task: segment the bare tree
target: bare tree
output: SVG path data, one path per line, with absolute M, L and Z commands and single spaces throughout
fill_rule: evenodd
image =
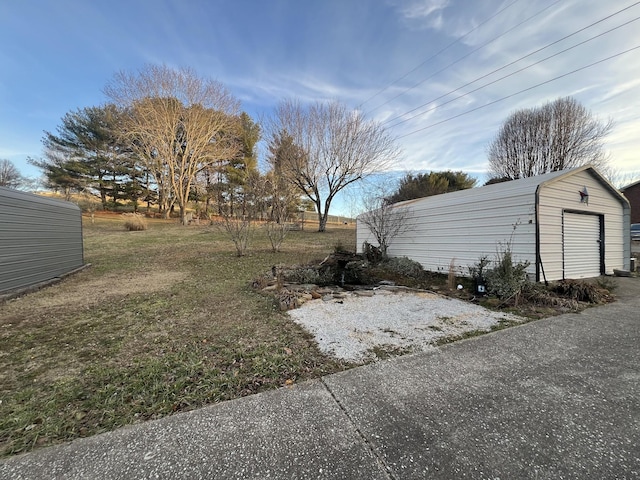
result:
M 612 120 L 603 123 L 593 116 L 588 110 L 572 97 L 558 99 L 539 108 L 518 110 L 509 116 L 488 148 L 489 168 L 490 177 L 496 179 L 514 179 L 528 177 L 588 164 L 602 168 L 606 167 L 608 160 L 603 150 L 603 141 L 613 128 Z
M 0 159 L 0 186 L 15 189 L 19 187 L 23 183 L 23 178 L 19 171 L 11 161 L 6 159 Z
M 226 202 L 220 206 L 219 213 L 221 219 L 215 222 L 218 227 L 225 231 L 235 246 L 237 256 L 244 256 L 249 247 L 249 243 L 254 232 L 254 222 L 263 210 L 263 201 L 266 181 L 256 170 L 248 174 L 243 189 L 243 194 L 245 201 L 245 208 L 241 209 L 234 209 L 232 202 Z
M 328 216 L 331 204 L 337 193 L 349 185 L 392 164 L 400 153 L 394 141 L 379 123 L 365 120 L 361 112 L 348 110 L 345 106 L 336 102 L 328 103 L 317 103 L 305 108 L 298 101 L 289 100 L 279 103 L 272 127 L 272 136 L 283 134 L 290 136 L 300 153 L 283 157 L 281 168 L 283 176 L 313 202 L 317 210 L 319 226 L 318 231 L 325 231 Z
M 364 213 L 358 216 L 358 221 L 365 225 L 376 240 L 381 253 L 383 257 L 387 257 L 387 250 L 393 239 L 410 230 L 412 226 L 409 220 L 410 214 L 408 207 L 395 205 L 389 202 L 388 196 L 383 189 L 378 188 L 366 195 L 363 201 L 363 205 L 366 210 Z
M 191 187 L 198 173 L 221 158 L 232 158 L 240 153 L 241 145 L 237 140 L 239 103 L 221 83 L 212 80 L 199 78 L 191 69 L 175 70 L 165 66 L 146 66 L 136 74 L 119 72 L 105 89 L 105 93 L 117 104 L 128 112 L 123 121 L 122 132 L 154 177 L 159 190 L 159 195 L 167 216 L 172 202 L 176 202 L 180 209 L 181 222 L 185 223 L 185 211 Z

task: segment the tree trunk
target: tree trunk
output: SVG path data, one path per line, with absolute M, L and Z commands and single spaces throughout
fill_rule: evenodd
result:
M 318 217 L 319 225 L 318 232 L 324 232 L 326 231 L 326 227 L 328 216 L 328 209 L 326 203 L 325 206 L 324 213 L 321 208 L 320 201 L 316 202 L 316 206 L 318 213 Z
M 113 201 L 114 211 L 117 211 L 117 198 L 118 194 L 117 187 L 117 181 L 116 183 L 117 177 L 115 171 L 113 173 L 113 178 L 112 193 Z
M 107 210 L 107 198 L 106 187 L 104 181 L 104 179 L 102 175 L 98 176 L 99 182 L 99 188 L 102 206 L 102 210 Z
M 179 209 L 180 213 L 181 224 L 184 226 L 187 224 L 186 219 L 186 209 L 184 205 L 180 205 Z
M 321 213 L 319 213 L 318 216 L 319 221 L 319 225 L 318 232 L 325 232 L 326 230 L 327 217 Z

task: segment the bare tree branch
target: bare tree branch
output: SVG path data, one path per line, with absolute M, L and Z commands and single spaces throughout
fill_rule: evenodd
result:
M 132 142 L 133 146 L 155 178 L 159 191 L 160 200 L 167 208 L 173 200 L 179 205 L 183 224 L 190 190 L 198 172 L 222 158 L 230 158 L 240 153 L 241 146 L 237 140 L 239 103 L 223 85 L 216 81 L 202 79 L 189 69 L 176 70 L 163 66 L 150 65 L 135 74 L 120 72 L 106 88 L 105 93 L 117 104 L 125 109 L 128 113 L 123 122 L 122 134 Z
M 394 141 L 379 123 L 365 120 L 360 112 L 348 110 L 345 106 L 336 102 L 328 103 L 318 103 L 305 107 L 295 100 L 282 101 L 278 107 L 271 126 L 273 136 L 285 134 L 291 137 L 294 143 L 300 150 L 301 154 L 288 156 L 282 166 L 283 176 L 315 204 L 319 222 L 319 231 L 325 230 L 331 203 L 339 191 L 377 171 L 383 170 L 393 164 L 399 156 L 399 150 Z
M 358 221 L 365 225 L 376 240 L 383 257 L 387 257 L 387 251 L 393 239 L 407 232 L 413 227 L 409 220 L 411 212 L 407 207 L 393 204 L 388 201 L 388 192 L 381 188 L 379 188 L 365 195 L 363 202 L 366 212 L 358 216 Z
M 11 161 L 6 159 L 0 159 L 0 186 L 9 188 L 16 189 L 22 184 L 23 178 L 19 171 Z
M 603 150 L 603 140 L 612 131 L 613 121 L 601 122 L 572 97 L 564 97 L 538 108 L 518 110 L 509 116 L 488 148 L 489 166 L 489 174 L 494 179 L 514 179 L 528 177 L 588 164 L 605 169 L 609 161 Z

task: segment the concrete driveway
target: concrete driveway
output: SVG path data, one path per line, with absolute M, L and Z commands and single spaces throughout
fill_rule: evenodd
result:
M 434 352 L 402 357 L 337 374 L 296 386 L 236 400 L 23 455 L 0 462 L 0 479 L 194 478 L 211 479 L 270 478 L 411 479 L 415 478 L 542 479 L 640 479 L 640 278 L 621 278 L 618 303 L 538 321 L 442 347 Z

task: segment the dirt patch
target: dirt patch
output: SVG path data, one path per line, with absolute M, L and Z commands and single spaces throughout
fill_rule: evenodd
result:
M 7 302 L 3 307 L 6 313 L 24 308 L 29 310 L 70 306 L 74 309 L 90 307 L 97 305 L 115 298 L 145 293 L 152 293 L 166 290 L 186 278 L 186 272 L 155 270 L 150 272 L 122 272 L 105 274 L 98 277 L 91 278 L 91 271 L 82 272 L 75 276 L 67 278 L 61 283 L 46 288 L 38 292 Z

